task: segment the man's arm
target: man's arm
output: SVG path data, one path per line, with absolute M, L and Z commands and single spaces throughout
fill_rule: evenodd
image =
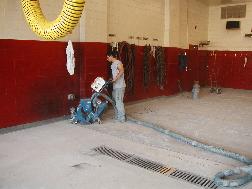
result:
M 121 76 L 124 72 L 123 64 L 122 63 L 118 64 L 118 67 L 117 68 L 119 71 L 115 78 L 113 79 L 113 83 L 114 82 L 121 77 Z

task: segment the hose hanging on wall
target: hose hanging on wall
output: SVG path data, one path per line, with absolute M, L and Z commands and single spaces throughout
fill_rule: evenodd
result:
M 79 21 L 81 15 L 84 8 L 85 0 L 65 0 L 62 11 L 61 12 L 57 19 L 51 22 L 47 21 L 40 7 L 39 0 L 23 0 L 21 1 L 24 14 L 27 21 L 30 26 L 31 29 L 39 36 L 45 39 L 52 40 L 58 39 L 64 37 L 68 34 L 72 32 L 72 31 Z
M 151 53 L 150 55 L 151 50 L 151 46 L 149 45 L 145 45 L 144 47 L 143 62 L 143 82 L 144 88 L 148 88 L 150 81 L 150 69 Z
M 188 59 L 186 53 L 180 53 L 178 56 L 179 65 L 178 63 L 179 69 L 181 71 L 186 70 L 188 66 Z
M 135 46 L 128 43 L 124 41 L 118 44 L 119 52 L 119 58 L 122 62 L 124 66 L 125 70 L 125 74 L 126 90 L 127 93 L 132 94 L 134 93 L 134 75 L 135 57 Z
M 166 79 L 166 70 L 165 57 L 164 48 L 160 46 L 159 46 L 155 48 L 155 57 L 156 61 L 157 77 L 157 85 L 161 88 L 159 89 L 164 89 L 164 87 Z

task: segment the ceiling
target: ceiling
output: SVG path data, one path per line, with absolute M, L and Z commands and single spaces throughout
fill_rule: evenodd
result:
M 250 2 L 252 2 L 252 0 L 207 0 L 209 5 L 212 6 L 219 5 L 234 4 L 240 4 Z

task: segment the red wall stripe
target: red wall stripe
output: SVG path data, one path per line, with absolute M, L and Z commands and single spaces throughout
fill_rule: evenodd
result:
M 0 54 L 1 58 L 0 69 L 0 128 L 18 125 L 65 115 L 69 115 L 69 108 L 77 105 L 80 98 L 90 97 L 92 91 L 90 87 L 93 80 L 98 76 L 108 79 L 109 75 L 110 64 L 106 61 L 107 43 L 89 43 L 79 42 L 74 44 L 76 63 L 75 76 L 70 76 L 66 69 L 66 56 L 65 49 L 68 43 L 64 42 L 51 42 L 19 40 L 0 40 Z M 159 89 L 156 84 L 155 61 L 151 61 L 151 81 L 149 86 L 146 90 L 143 85 L 143 47 L 136 45 L 135 54 L 135 85 L 133 95 L 126 95 L 126 101 L 132 101 L 165 95 L 171 95 L 179 92 L 178 85 L 178 80 L 180 80 L 184 90 L 191 91 L 194 80 L 199 80 L 201 86 L 209 84 L 209 77 L 212 70 L 216 71 L 218 84 L 222 87 L 228 87 L 238 89 L 245 89 L 252 90 L 252 52 L 245 51 L 241 52 L 233 51 L 215 51 L 216 59 L 212 51 L 200 51 L 167 47 L 165 50 L 166 72 L 167 76 L 164 90 Z M 181 72 L 178 68 L 178 54 L 187 51 L 188 59 L 188 70 Z M 71 93 L 75 94 L 77 98 L 73 102 L 67 100 L 67 95 Z M 244 68 L 244 59 L 246 55 L 249 60 Z
M 73 77 L 69 75 L 66 68 L 66 55 L 65 50 L 67 43 L 61 42 L 24 41 L 14 40 L 0 40 L 0 55 L 2 59 L 0 66 L 0 84 L 1 88 L 0 99 L 1 103 L 0 114 L 0 127 L 2 128 L 15 125 L 33 122 L 69 114 L 69 108 L 76 105 L 79 101 L 69 102 L 67 99 L 67 94 L 74 93 L 78 98 L 79 94 L 79 67 L 80 63 L 77 57 L 76 62 L 76 73 Z M 78 44 L 73 45 L 78 49 Z

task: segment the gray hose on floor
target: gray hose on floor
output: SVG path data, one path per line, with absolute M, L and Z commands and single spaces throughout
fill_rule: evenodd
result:
M 136 119 L 131 117 L 127 117 L 127 121 L 128 121 L 132 123 L 146 127 L 169 136 L 175 139 L 184 143 L 189 144 L 195 147 L 199 148 L 230 158 L 237 160 L 248 165 L 248 166 L 241 167 L 230 170 L 225 170 L 216 174 L 214 179 L 215 183 L 219 186 L 226 187 L 235 187 L 243 185 L 251 181 L 252 181 L 252 160 L 240 154 L 224 150 L 223 148 L 207 145 L 192 139 L 176 133 L 172 131 L 165 129 L 162 128 L 154 124 L 142 121 Z M 226 179 L 224 178 L 229 176 L 236 176 L 239 178 L 233 179 Z

